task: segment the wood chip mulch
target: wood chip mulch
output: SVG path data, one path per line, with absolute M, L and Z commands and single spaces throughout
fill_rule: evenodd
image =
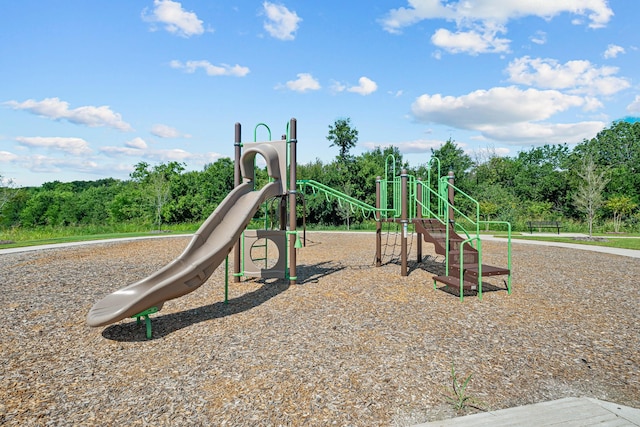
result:
M 281 280 L 246 279 L 229 287 L 230 303 L 224 304 L 224 266 L 199 290 L 168 303 L 153 317 L 153 340 L 146 340 L 144 327 L 129 319 L 103 328 L 89 328 L 84 321 L 89 308 L 100 298 L 155 271 L 179 255 L 189 241 L 183 237 L 117 242 L 0 255 L 0 425 L 55 425 L 368 426 L 405 426 L 473 412 L 472 408 L 457 412 L 444 396 L 450 392 L 452 363 L 460 379 L 472 376 L 466 391 L 486 409 L 494 410 L 571 396 L 587 396 L 640 408 L 640 260 L 573 249 L 518 244 L 513 247 L 513 293 L 509 296 L 498 278 L 481 301 L 469 294 L 461 303 L 456 293 L 434 288 L 430 277 L 443 268 L 431 245 L 424 244 L 425 262 L 416 264 L 414 241 L 408 277 L 401 277 L 397 246 L 392 246 L 387 235 L 384 266 L 374 268 L 375 235 L 368 233 L 308 233 L 307 247 L 299 250 L 298 286 Z M 506 267 L 505 243 L 483 242 L 485 263 Z

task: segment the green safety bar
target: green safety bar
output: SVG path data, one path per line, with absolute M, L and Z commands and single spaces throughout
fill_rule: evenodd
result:
M 296 182 L 303 191 L 305 187 L 311 188 L 314 193 L 319 192 L 324 194 L 327 199 L 333 198 L 337 200 L 339 204 L 345 203 L 349 205 L 354 213 L 358 208 L 362 213 L 365 218 L 372 216 L 375 220 L 380 220 L 378 215 L 379 211 L 385 211 L 385 209 L 378 209 L 370 205 L 321 183 L 314 180 L 299 180 Z

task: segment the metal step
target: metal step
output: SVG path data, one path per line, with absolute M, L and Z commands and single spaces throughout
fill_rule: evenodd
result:
M 510 271 L 509 269 L 482 264 L 482 273 L 481 273 L 483 277 L 505 275 L 509 275 Z M 477 262 L 476 264 L 465 264 L 464 268 L 465 272 L 465 277 L 477 278 L 479 270 Z M 459 267 L 454 265 L 449 266 L 452 276 L 459 275 L 460 271 Z
M 433 276 L 434 283 L 439 282 L 451 287 L 458 289 L 460 288 L 460 279 L 458 275 L 458 277 L 450 276 Z M 478 282 L 472 282 L 465 280 L 463 282 L 463 290 L 478 290 Z

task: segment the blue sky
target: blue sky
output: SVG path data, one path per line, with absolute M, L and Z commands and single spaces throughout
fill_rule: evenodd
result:
M 348 116 L 360 135 L 354 155 L 378 146 L 396 145 L 413 166 L 427 162 L 431 151 L 450 138 L 476 159 L 488 154 L 513 155 L 537 145 L 563 143 L 575 145 L 622 117 L 640 115 L 640 36 L 637 30 L 640 2 L 628 0 L 459 0 L 312 1 L 169 0 L 23 0 L 3 3 L 0 24 L 0 174 L 20 187 L 52 181 L 93 180 L 108 177 L 127 179 L 135 164 L 181 161 L 191 170 L 201 170 L 205 164 L 233 155 L 234 122 L 243 123 L 243 142 L 253 141 L 254 125 L 267 122 L 278 139 L 291 116 L 298 118 L 299 162 L 331 161 L 339 151 L 326 140 L 329 124 Z M 268 139 L 263 127 L 258 133 L 258 140 Z

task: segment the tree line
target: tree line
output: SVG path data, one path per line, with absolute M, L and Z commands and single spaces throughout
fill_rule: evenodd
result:
M 527 220 L 561 220 L 581 230 L 600 229 L 604 231 L 640 231 L 640 123 L 616 122 L 593 137 L 571 148 L 565 144 L 537 146 L 511 157 L 499 156 L 489 150 L 473 156 L 468 154 L 451 139 L 438 148 L 431 150 L 431 156 L 439 159 L 443 175 L 454 170 L 456 186 L 479 201 L 483 219 L 509 221 L 519 230 L 525 230 Z M 171 162 L 154 165 L 143 162 L 136 165 L 128 180 L 102 179 L 94 181 L 48 182 L 38 187 L 16 188 L 10 180 L 0 178 L 0 227 L 78 226 L 132 223 L 162 228 L 162 224 L 201 223 L 233 188 L 234 167 L 232 159 L 222 158 L 198 171 L 186 171 L 183 163 Z M 385 175 L 386 160 L 392 154 L 399 169 L 406 168 L 409 174 L 426 179 L 434 163 L 410 167 L 396 147 L 376 148 L 356 156 L 349 153 L 357 141 L 358 133 L 348 119 L 341 119 L 330 125 L 327 140 L 340 151 L 333 161 L 325 162 L 318 160 L 298 165 L 298 178 L 315 180 L 371 205 L 375 205 L 375 177 Z M 331 226 L 357 225 L 367 221 L 363 215 L 322 196 L 308 194 L 305 199 L 307 223 Z M 257 170 L 258 182 L 268 180 L 266 170 Z M 302 204 L 298 216 L 302 218 Z

